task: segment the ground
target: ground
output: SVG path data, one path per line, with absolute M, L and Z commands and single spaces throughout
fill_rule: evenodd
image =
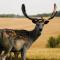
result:
M 56 59 L 60 59 L 60 49 L 56 48 L 57 49 L 53 49 L 45 48 L 47 43 L 48 38 L 52 36 L 56 37 L 56 36 L 60 35 L 60 17 L 56 17 L 50 21 L 47 25 L 45 25 L 43 29 L 42 34 L 33 44 L 29 50 L 28 49 L 27 56 L 28 58 L 32 58 L 37 59 L 35 58 L 42 59 L 47 59 L 45 58 L 50 59 L 52 58 L 53 60 L 55 58 Z M 0 29 L 6 29 L 4 28 L 11 29 L 21 29 L 30 30 L 34 29 L 35 25 L 28 19 L 26 18 L 0 18 Z

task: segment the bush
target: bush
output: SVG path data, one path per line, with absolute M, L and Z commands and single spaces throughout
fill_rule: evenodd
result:
M 51 48 L 55 48 L 56 46 L 56 41 L 54 37 L 50 37 L 48 41 L 48 42 L 47 46 Z
M 55 39 L 57 40 L 56 47 L 60 48 L 60 35 Z
M 60 34 L 57 38 L 51 37 L 48 39 L 48 42 L 47 47 L 52 48 L 60 48 Z

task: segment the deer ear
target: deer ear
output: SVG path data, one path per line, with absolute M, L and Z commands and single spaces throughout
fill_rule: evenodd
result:
M 50 21 L 45 21 L 44 24 L 48 24 L 49 22 Z

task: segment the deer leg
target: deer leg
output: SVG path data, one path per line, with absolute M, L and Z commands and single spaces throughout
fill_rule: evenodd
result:
M 18 52 L 14 52 L 15 58 L 15 60 L 18 60 Z
M 6 56 L 4 55 L 5 51 L 0 51 L 0 60 L 6 60 Z
M 6 56 L 3 56 L 1 60 L 6 60 Z
M 12 45 L 9 49 L 5 50 L 4 54 L 2 54 L 2 60 L 6 60 L 6 59 L 12 48 Z
M 23 47 L 21 50 L 21 58 L 22 60 L 26 60 L 26 47 Z
M 0 60 L 5 60 L 6 58 L 6 56 L 4 56 L 4 52 L 6 51 L 0 51 Z
M 2 56 L 1 55 L 2 55 L 2 51 L 0 51 L 0 56 L 0 60 L 2 60 Z
M 7 58 L 10 60 L 12 60 L 12 57 L 11 52 L 9 54 L 11 55 Z

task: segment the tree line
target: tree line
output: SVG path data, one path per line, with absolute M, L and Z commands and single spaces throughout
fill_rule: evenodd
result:
M 0 14 L 0 17 L 7 17 L 16 18 L 20 18 L 25 16 L 23 16 L 13 14 Z M 43 14 L 31 15 L 29 16 L 34 17 L 38 17 L 42 16 L 47 17 L 51 15 L 51 13 L 46 14 L 48 13 L 43 13 Z M 56 17 L 60 17 L 60 11 L 57 11 Z

